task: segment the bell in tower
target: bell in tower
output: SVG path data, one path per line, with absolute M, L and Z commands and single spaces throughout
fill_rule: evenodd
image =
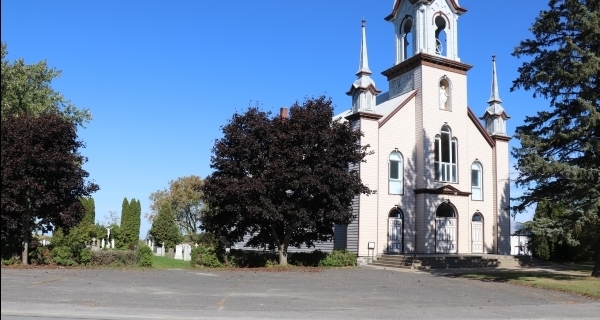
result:
M 439 56 L 459 62 L 457 40 L 457 25 L 458 17 L 467 11 L 459 6 L 457 0 L 395 0 L 393 12 L 385 18 L 394 24 L 396 40 L 396 54 L 395 65 L 400 63 L 419 53 L 425 53 Z

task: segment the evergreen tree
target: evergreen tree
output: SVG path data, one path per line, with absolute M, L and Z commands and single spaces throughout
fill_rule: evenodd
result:
M 526 118 L 525 124 L 516 128 L 516 136 L 522 145 L 512 151 L 519 174 L 515 185 L 526 189 L 523 195 L 517 198 L 516 212 L 523 212 L 528 206 L 543 203 L 565 205 L 562 214 L 536 218 L 527 226 L 539 235 L 555 239 L 560 244 L 566 244 L 576 248 L 585 238 L 595 249 L 596 262 L 592 275 L 600 278 L 600 0 L 549 0 L 549 10 L 541 11 L 531 28 L 534 38 L 522 41 L 512 54 L 517 57 L 528 56 L 532 58 L 518 69 L 520 75 L 513 83 L 512 90 L 519 88 L 534 91 L 534 97 L 539 96 L 549 100 L 549 109 Z
M 94 200 L 91 196 L 86 198 L 81 198 L 80 200 L 82 203 L 85 209 L 85 214 L 82 223 L 89 224 L 93 225 L 95 222 L 95 205 Z
M 165 248 L 173 248 L 182 241 L 182 236 L 175 220 L 175 215 L 171 207 L 168 203 L 164 203 L 161 207 L 157 215 L 153 221 L 150 233 L 157 245 L 162 245 L 163 241 L 165 244 Z

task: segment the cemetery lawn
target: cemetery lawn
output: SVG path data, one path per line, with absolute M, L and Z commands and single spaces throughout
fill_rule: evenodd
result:
M 600 300 L 600 278 L 591 277 L 589 274 L 565 273 L 539 272 L 517 271 L 504 271 L 500 272 L 477 272 L 464 274 L 455 276 L 484 281 L 505 282 L 527 286 L 572 293 Z
M 153 268 L 162 269 L 182 269 L 191 268 L 190 261 L 185 261 L 176 259 L 172 259 L 167 257 L 161 256 L 153 256 Z

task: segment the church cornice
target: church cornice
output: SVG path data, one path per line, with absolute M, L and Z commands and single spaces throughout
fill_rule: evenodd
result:
M 502 135 L 492 135 L 491 138 L 495 140 L 505 141 L 507 142 L 511 140 L 512 138 L 508 136 Z
M 468 116 L 488 143 L 492 148 L 495 147 L 495 140 L 491 137 L 487 131 L 483 126 L 477 117 L 471 109 L 471 108 L 467 107 L 468 112 Z
M 460 190 L 450 185 L 446 185 L 439 188 L 434 189 L 424 188 L 416 189 L 414 190 L 415 194 L 427 194 L 448 195 L 466 196 L 470 196 L 471 192 L 460 191 Z
M 422 65 L 460 74 L 465 75 L 467 71 L 471 69 L 472 65 L 467 64 L 445 58 L 445 57 L 423 53 L 418 53 L 412 57 L 382 72 L 382 75 L 386 76 L 388 81 L 397 77 Z
M 361 119 L 363 118 L 369 120 L 378 120 L 384 116 L 382 115 L 369 112 L 360 111 L 345 117 L 348 121 L 352 121 Z
M 386 21 L 390 21 L 394 19 L 397 13 L 401 3 L 404 1 L 410 1 L 412 5 L 420 1 L 422 2 L 426 2 L 430 4 L 435 0 L 396 0 L 392 11 L 389 15 L 384 18 Z M 467 12 L 467 9 L 459 6 L 457 2 L 454 0 L 450 0 L 450 2 L 455 9 L 459 15 L 464 13 Z

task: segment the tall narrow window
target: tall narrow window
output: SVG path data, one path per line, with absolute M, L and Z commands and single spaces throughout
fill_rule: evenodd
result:
M 412 42 L 413 42 L 413 35 L 411 31 L 412 27 L 412 19 L 407 19 L 402 28 L 402 43 L 403 51 L 402 60 L 405 60 L 409 58 L 414 54 L 414 50 Z
M 436 47 L 436 54 L 446 56 L 447 52 L 445 51 L 446 41 L 446 35 L 445 31 L 446 25 L 446 20 L 441 16 L 437 16 L 435 19 L 435 23 L 437 27 L 435 31 Z
M 471 172 L 472 195 L 471 196 L 472 200 L 483 200 L 482 185 L 482 168 L 480 163 L 476 162 L 475 161 L 472 165 Z
M 436 136 L 434 149 L 435 155 L 435 166 L 436 180 L 444 182 L 457 182 L 457 141 L 452 135 L 450 128 L 445 124 L 441 129 L 440 134 Z
M 403 194 L 403 157 L 399 152 L 395 151 L 390 154 L 389 159 L 389 194 Z

